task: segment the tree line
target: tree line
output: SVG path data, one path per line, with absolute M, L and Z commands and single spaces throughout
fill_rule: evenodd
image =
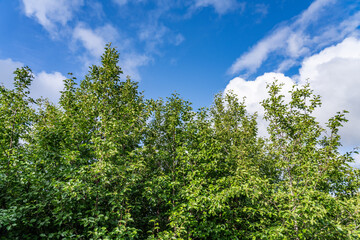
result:
M 325 126 L 320 125 L 312 112 L 321 106 L 320 97 L 314 94 L 309 85 L 292 87 L 290 101 L 285 101 L 281 91 L 281 84 L 274 82 L 268 85 L 269 97 L 262 102 L 268 124 L 268 137 L 262 137 L 258 134 L 256 114 L 247 113 L 245 102 L 232 93 L 215 95 L 212 107 L 194 110 L 189 102 L 174 94 L 164 100 L 145 99 L 136 82 L 120 78 L 122 71 L 118 65 L 119 55 L 115 48 L 107 45 L 99 66 L 91 66 L 88 73 L 80 83 L 71 75 L 65 80 L 59 103 L 55 104 L 45 99 L 34 99 L 30 97 L 29 87 L 33 78 L 31 70 L 27 67 L 16 69 L 13 90 L 0 86 L 0 239 L 360 239 L 360 171 L 347 165 L 354 160 L 351 153 L 342 154 L 339 150 L 341 143 L 339 129 L 346 120 L 344 110 L 331 118 Z

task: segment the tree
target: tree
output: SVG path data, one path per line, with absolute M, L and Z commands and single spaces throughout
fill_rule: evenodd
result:
M 0 85 L 0 207 L 0 234 L 9 230 L 9 239 L 13 236 L 12 232 L 18 230 L 17 222 L 22 220 L 22 215 L 19 211 L 22 207 L 21 201 L 27 187 L 27 183 L 26 178 L 23 173 L 29 173 L 29 164 L 26 158 L 27 154 L 26 141 L 29 141 L 29 134 L 31 130 L 31 125 L 34 120 L 34 111 L 30 106 L 35 102 L 29 95 L 29 87 L 33 77 L 31 70 L 26 66 L 15 71 L 14 85 L 14 89 L 10 90 Z
M 0 239 L 250 239 L 358 239 L 360 235 L 360 172 L 347 164 L 353 160 L 351 153 L 341 154 L 339 129 L 346 120 L 344 112 L 340 112 L 329 120 L 326 127 L 320 126 L 312 112 L 321 106 L 320 97 L 313 94 L 309 85 L 293 87 L 290 100 L 286 102 L 280 93 L 281 85 L 276 82 L 268 85 L 269 97 L 262 102 L 268 124 L 268 137 L 260 137 L 257 132 L 257 116 L 246 112 L 246 99 L 241 100 L 233 93 L 215 95 L 213 106 L 195 111 L 189 102 L 174 94 L 165 100 L 145 100 L 136 82 L 121 78 L 122 71 L 118 65 L 119 53 L 107 44 L 99 66 L 91 66 L 88 73 L 80 83 L 71 74 L 65 81 L 59 104 L 54 104 L 45 99 L 33 100 L 28 94 L 33 75 L 28 67 L 15 70 L 14 90 L 0 87 Z
M 268 85 L 270 97 L 262 102 L 265 109 L 265 119 L 269 121 L 268 131 L 270 136 L 265 145 L 265 161 L 271 164 L 273 174 L 267 176 L 272 183 L 267 189 L 269 193 L 264 199 L 264 203 L 270 205 L 274 217 L 271 222 L 264 226 L 262 231 L 256 234 L 257 237 L 270 236 L 274 238 L 313 239 L 352 239 L 359 236 L 359 204 L 353 204 L 359 201 L 359 170 L 351 168 L 347 163 L 354 161 L 349 154 L 339 154 L 340 138 L 338 130 L 346 120 L 343 113 L 339 113 L 328 121 L 329 133 L 318 123 L 312 113 L 321 104 L 319 96 L 314 95 L 308 84 L 302 87 L 295 85 L 290 93 L 292 98 L 287 104 L 284 100 L 284 96 L 279 93 L 282 86 L 275 83 Z

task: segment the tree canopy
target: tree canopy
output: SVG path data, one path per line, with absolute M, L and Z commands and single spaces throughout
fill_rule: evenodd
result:
M 189 102 L 174 94 L 166 99 L 145 99 L 136 82 L 121 78 L 122 71 L 118 65 L 119 55 L 115 48 L 107 45 L 99 66 L 91 66 L 88 73 L 80 83 L 70 73 L 58 104 L 54 104 L 45 99 L 32 99 L 28 90 L 34 76 L 28 67 L 16 69 L 13 90 L 0 86 L 0 239 L 360 239 L 360 171 L 347 165 L 354 160 L 351 153 L 342 154 L 339 149 L 341 142 L 339 129 L 346 121 L 345 112 L 338 112 L 324 127 L 314 118 L 313 111 L 321 106 L 320 97 L 314 94 L 309 85 L 292 87 L 290 101 L 286 101 L 281 93 L 281 84 L 274 82 L 268 85 L 269 97 L 262 102 L 268 124 L 268 137 L 258 136 L 257 115 L 246 111 L 246 101 L 231 93 L 215 95 L 212 107 L 194 110 Z

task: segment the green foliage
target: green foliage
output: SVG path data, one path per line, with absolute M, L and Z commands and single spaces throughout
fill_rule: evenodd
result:
M 93 66 L 78 86 L 77 81 L 71 74 L 64 82 L 65 86 L 58 104 L 54 104 L 45 99 L 33 100 L 28 94 L 33 75 L 28 67 L 15 70 L 14 89 L 0 88 L 0 239 L 242 239 L 360 239 L 360 172 L 347 164 L 354 161 L 350 153 L 341 154 L 339 149 L 341 145 L 339 129 L 346 120 L 344 111 L 331 118 L 325 128 L 318 123 L 312 112 L 321 105 L 319 96 L 314 95 L 309 86 L 296 86 L 290 91 L 291 99 L 287 103 L 280 93 L 281 87 L 277 82 L 268 85 L 269 97 L 262 102 L 268 124 L 268 137 L 259 137 L 257 131 L 257 116 L 249 114 L 246 109 L 245 101 L 240 101 L 234 93 L 216 95 L 210 109 L 193 110 L 190 103 L 175 94 L 165 100 L 145 100 L 136 83 L 129 79 L 121 80 L 122 71 L 118 65 L 119 55 L 115 49 L 107 44 L 100 66 Z

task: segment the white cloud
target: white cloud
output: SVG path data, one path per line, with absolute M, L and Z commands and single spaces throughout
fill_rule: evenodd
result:
M 126 76 L 130 76 L 131 78 L 132 79 L 137 81 L 141 80 L 141 77 L 139 71 L 139 67 L 147 65 L 150 61 L 151 60 L 149 57 L 145 55 L 141 55 L 133 53 L 128 53 L 130 54 L 125 54 L 123 55 L 125 56 L 120 58 L 120 64 L 125 75 Z
M 26 16 L 30 17 L 34 17 L 43 27 L 51 33 L 56 34 L 56 25 L 59 24 L 65 26 L 73 17 L 73 13 L 83 4 L 83 0 L 23 0 L 24 9 Z
M 34 74 L 34 79 L 31 84 L 30 89 L 30 94 L 33 98 L 37 98 L 44 97 L 49 99 L 52 103 L 57 103 L 61 95 L 60 91 L 64 89 L 63 80 L 67 78 L 59 72 L 48 73 L 44 71 L 39 72 Z M 120 64 L 125 76 L 128 75 L 134 80 L 140 80 L 141 78 L 139 71 L 139 67 L 147 65 L 151 60 L 148 56 L 134 53 L 126 53 L 120 55 Z M 25 65 L 20 62 L 13 61 L 12 59 L 0 59 L 0 84 L 4 85 L 7 88 L 13 88 L 13 81 L 15 76 L 13 73 L 16 69 Z
M 56 103 L 57 103 L 61 95 L 60 91 L 63 90 L 64 85 L 63 80 L 67 78 L 64 76 L 59 72 L 47 73 L 43 71 L 41 72 L 35 75 L 35 76 L 34 80 L 31 85 L 30 89 L 31 95 L 34 98 L 38 98 L 43 97 L 48 98 L 51 102 Z
M 60 96 L 60 92 L 63 88 L 63 80 L 67 78 L 58 72 L 48 73 L 44 71 L 37 74 L 34 74 L 34 78 L 31 84 L 30 89 L 30 96 L 34 98 L 38 98 L 42 96 L 50 100 L 55 103 L 58 102 Z M 10 59 L 0 60 L 0 83 L 6 87 L 12 89 L 13 87 L 13 81 L 15 76 L 13 73 L 16 69 L 24 66 L 24 63 L 14 61 Z
M 242 70 L 247 70 L 251 73 L 255 72 L 260 66 L 268 57 L 269 53 L 279 48 L 284 42 L 290 31 L 290 29 L 286 28 L 281 28 L 274 33 L 263 40 L 256 45 L 248 52 L 244 54 L 235 61 L 229 70 L 229 74 L 234 74 Z
M 76 41 L 80 41 L 83 46 L 90 54 L 92 57 L 99 58 L 102 54 L 107 41 L 110 41 L 116 37 L 117 33 L 116 29 L 110 25 L 105 25 L 104 27 L 95 29 L 95 30 L 86 27 L 82 24 L 78 24 L 75 28 L 73 32 L 73 39 Z
M 228 71 L 231 74 L 241 73 L 245 76 L 255 73 L 264 62 L 268 59 L 271 54 L 280 55 L 283 59 L 278 65 L 278 69 L 284 71 L 290 67 L 301 62 L 303 58 L 310 55 L 323 48 L 338 42 L 349 36 L 355 36 L 359 33 L 357 29 L 360 25 L 360 11 L 351 16 L 344 16 L 341 20 L 333 19 L 328 15 L 332 11 L 338 11 L 335 6 L 336 0 L 316 0 L 302 13 L 287 23 L 284 23 L 277 27 L 274 31 L 259 42 L 247 52 L 241 55 L 232 65 Z M 318 30 L 315 32 L 313 31 L 314 27 Z
M 7 59 L 1 60 L 0 58 L 0 84 L 2 84 L 6 87 L 8 88 L 12 88 L 13 87 L 12 83 L 15 75 L 13 73 L 16 69 L 22 67 L 24 64 L 20 62 L 13 61 L 12 59 Z
M 93 29 L 84 26 L 84 24 L 79 24 L 74 30 L 73 34 L 73 38 L 76 42 L 80 42 L 85 49 L 86 49 L 88 54 L 81 56 L 82 61 L 84 62 L 84 66 L 88 67 L 89 65 L 98 63 L 101 55 L 103 54 L 106 43 L 115 41 L 114 45 L 118 45 L 120 48 L 120 58 L 119 63 L 125 75 L 129 75 L 133 80 L 140 80 L 141 78 L 139 71 L 139 67 L 149 64 L 150 58 L 144 54 L 138 54 L 133 51 L 133 47 L 131 45 L 131 40 L 124 38 L 119 40 L 119 35 L 117 31 L 113 26 L 109 24 L 99 28 Z
M 350 37 L 338 44 L 327 48 L 317 54 L 310 57 L 304 61 L 300 70 L 300 83 L 304 83 L 307 79 L 316 93 L 322 96 L 323 104 L 321 111 L 316 113 L 321 121 L 324 122 L 338 111 L 345 110 L 349 111 L 348 117 L 349 121 L 341 131 L 343 138 L 343 142 L 348 146 L 360 146 L 360 117 L 360 100 L 359 96 L 360 88 L 360 39 Z
M 264 113 L 263 109 L 258 103 L 267 97 L 266 82 L 270 82 L 275 78 L 285 83 L 284 92 L 287 92 L 296 78 L 299 84 L 309 83 L 315 94 L 320 94 L 322 101 L 322 107 L 314 112 L 320 122 L 324 125 L 330 117 L 334 116 L 338 111 L 347 110 L 351 112 L 346 116 L 349 120 L 340 131 L 345 150 L 360 146 L 360 108 L 360 100 L 359 96 L 360 88 L 360 40 L 350 36 L 340 43 L 326 48 L 319 53 L 311 56 L 304 60 L 299 71 L 299 75 L 292 79 L 279 73 L 267 73 L 257 78 L 253 81 L 246 81 L 245 79 L 238 77 L 230 81 L 224 92 L 232 90 L 241 97 L 246 96 L 246 104 L 250 113 L 259 112 L 259 133 L 265 136 L 266 123 L 262 118 Z M 360 166 L 360 157 L 356 156 L 357 160 L 356 166 Z
M 239 99 L 246 98 L 245 101 L 248 112 L 252 114 L 256 112 L 258 114 L 259 132 L 261 136 L 267 136 L 267 123 L 263 120 L 264 112 L 263 108 L 260 103 L 263 100 L 267 97 L 267 91 L 266 87 L 267 83 L 271 83 L 276 79 L 280 83 L 284 84 L 282 93 L 285 95 L 292 88 L 294 81 L 290 78 L 285 76 L 281 73 L 266 73 L 261 76 L 257 77 L 254 81 L 248 81 L 240 77 L 233 78 L 226 87 L 224 92 L 232 91 L 238 95 Z
M 288 59 L 283 61 L 279 64 L 278 68 L 274 71 L 277 72 L 283 72 L 295 65 L 297 64 L 297 61 L 292 59 Z
M 301 34 L 292 33 L 294 34 L 290 34 L 287 38 L 287 51 L 290 56 L 291 57 L 296 58 L 302 55 L 308 51 L 308 48 L 304 47 L 304 46 L 306 39 L 304 39 L 304 36 L 299 35 Z
M 320 17 L 320 11 L 325 7 L 336 2 L 336 0 L 315 0 L 298 18 L 295 22 L 296 25 L 305 26 L 309 24 L 311 22 L 315 20 L 319 17 Z
M 243 5 L 238 3 L 236 0 L 195 0 L 193 8 L 198 8 L 209 7 L 209 6 L 213 7 L 218 14 L 224 14 L 230 11 L 236 10 L 238 8 Z

